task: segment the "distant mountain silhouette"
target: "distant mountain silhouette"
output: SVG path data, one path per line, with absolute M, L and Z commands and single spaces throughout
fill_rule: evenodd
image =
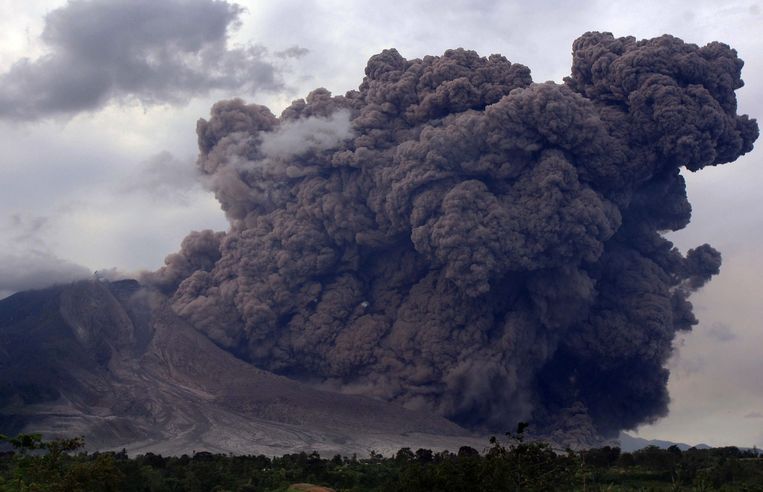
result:
M 624 452 L 632 452 L 650 446 L 656 446 L 660 448 L 665 449 L 673 445 L 675 445 L 683 451 L 695 447 L 699 449 L 708 449 L 711 447 L 705 444 L 690 445 L 683 443 L 679 443 L 663 440 L 649 440 L 633 436 L 622 431 L 618 439 L 620 443 L 621 450 Z

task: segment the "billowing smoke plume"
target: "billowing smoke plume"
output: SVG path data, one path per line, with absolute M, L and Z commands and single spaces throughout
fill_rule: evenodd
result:
M 597 433 L 609 435 L 665 414 L 668 400 L 666 363 L 675 333 L 697 324 L 687 296 L 720 270 L 720 253 L 704 244 L 682 256 L 661 233 L 686 227 L 691 212 L 680 167 L 693 171 L 731 161 L 750 150 L 759 132 L 755 120 L 736 114 L 735 90 L 741 87 L 742 60 L 725 44 L 713 43 L 701 48 L 668 35 L 645 41 L 589 32 L 574 42 L 572 74 L 561 84 L 532 82 L 529 69 L 495 54 L 485 59 L 463 48 L 411 61 L 388 49 L 370 59 L 360 89 L 337 97 L 322 88 L 295 102 L 277 118 L 265 107 L 235 100 L 216 103 L 209 121 L 199 120 L 200 167 L 231 222 L 228 233 L 193 232 L 162 269 L 147 278 L 172 295 L 175 309 L 220 345 L 263 368 L 322 385 L 431 410 L 468 426 L 505 430 L 519 419 L 530 419 L 551 431 L 588 422 Z

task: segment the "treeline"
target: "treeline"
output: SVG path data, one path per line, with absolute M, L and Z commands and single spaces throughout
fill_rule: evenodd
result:
M 236 456 L 203 452 L 177 457 L 165 457 L 150 453 L 130 458 L 125 452 L 87 453 L 79 451 L 84 444 L 81 438 L 45 441 L 38 435 L 25 435 L 12 438 L 1 436 L 14 450 L 0 454 L 0 491 L 133 491 L 137 492 L 184 491 L 288 491 L 291 484 L 307 482 L 343 491 L 554 491 L 675 490 L 730 490 L 763 491 L 763 459 L 756 450 L 741 450 L 735 447 L 681 450 L 674 446 L 666 450 L 650 447 L 631 453 L 622 453 L 619 448 L 607 447 L 578 452 L 554 450 L 546 443 L 524 441 L 521 425 L 516 433 L 508 433 L 505 440 L 492 439 L 483 452 L 464 446 L 457 452 L 401 449 L 391 458 L 372 452 L 369 457 L 343 457 L 323 458 L 316 453 L 300 453 L 271 458 L 264 456 Z

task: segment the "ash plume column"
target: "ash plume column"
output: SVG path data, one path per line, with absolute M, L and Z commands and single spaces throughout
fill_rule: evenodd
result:
M 145 277 L 172 296 L 174 308 L 220 345 L 265 369 L 347 392 L 363 394 L 435 412 L 467 426 L 503 431 L 520 419 L 532 419 L 540 431 L 589 441 L 649 421 L 667 413 L 666 363 L 675 333 L 697 324 L 687 297 L 720 270 L 720 253 L 704 244 L 682 255 L 661 233 L 685 228 L 692 214 L 680 168 L 692 171 L 732 161 L 750 150 L 758 132 L 756 121 L 736 114 L 735 90 L 742 87 L 741 62 L 734 50 L 718 42 L 700 48 L 668 35 L 644 41 L 589 32 L 574 42 L 572 73 L 562 84 L 532 82 L 529 69 L 496 54 L 485 58 L 463 48 L 409 61 L 390 49 L 370 58 L 360 89 L 337 97 L 320 88 L 276 117 L 265 107 L 236 100 L 217 102 L 209 120 L 198 121 L 199 167 L 230 220 L 230 231 L 192 233 L 162 269 Z

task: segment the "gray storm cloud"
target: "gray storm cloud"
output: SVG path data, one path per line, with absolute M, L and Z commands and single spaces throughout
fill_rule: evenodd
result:
M 692 214 L 680 168 L 692 171 L 732 161 L 750 150 L 758 132 L 756 121 L 736 114 L 735 90 L 742 87 L 741 62 L 734 50 L 718 42 L 700 48 L 668 35 L 644 41 L 589 32 L 574 42 L 572 73 L 563 83 L 533 83 L 529 69 L 496 54 L 485 58 L 462 48 L 410 61 L 390 49 L 370 58 L 360 88 L 338 97 L 320 88 L 275 116 L 265 107 L 236 100 L 218 102 L 197 128 L 201 154 L 197 163 L 230 220 L 229 232 L 192 232 L 161 269 L 145 278 L 172 296 L 174 308 L 220 345 L 259 366 L 295 378 L 433 411 L 471 427 L 505 431 L 521 419 L 530 419 L 545 432 L 610 436 L 667 413 L 667 363 L 675 333 L 697 324 L 687 297 L 720 270 L 720 253 L 705 244 L 682 255 L 661 233 L 685 228 Z
M 26 58 L 17 61 L 0 78 L 0 117 L 17 120 L 33 120 L 53 116 L 71 116 L 79 112 L 98 109 L 108 103 L 136 100 L 144 104 L 181 103 L 215 89 L 239 90 L 251 93 L 284 88 L 281 73 L 284 59 L 302 56 L 306 50 L 297 47 L 271 54 L 264 48 L 257 46 L 229 47 L 227 41 L 229 33 L 238 26 L 243 8 L 223 0 L 71 0 L 65 6 L 49 12 L 41 39 L 48 49 L 46 54 L 34 60 Z

